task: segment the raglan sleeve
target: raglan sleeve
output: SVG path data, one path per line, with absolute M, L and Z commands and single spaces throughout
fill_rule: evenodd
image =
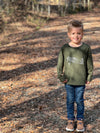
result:
M 87 81 L 89 81 L 89 83 L 92 79 L 93 75 L 93 61 L 91 48 L 89 46 L 88 52 L 87 65 L 87 73 L 88 71 Z
M 57 72 L 58 78 L 61 82 L 65 81 L 65 77 L 63 73 L 64 63 L 64 59 L 63 50 L 61 49 L 59 53 L 57 67 Z

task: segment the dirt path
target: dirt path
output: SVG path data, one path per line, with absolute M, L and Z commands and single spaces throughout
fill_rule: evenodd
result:
M 90 131 L 92 133 L 99 133 L 100 131 L 100 96 L 100 13 L 99 11 L 96 13 L 88 13 L 78 14 L 67 16 L 63 18 L 58 18 L 53 20 L 39 30 L 35 32 L 34 28 L 24 24 L 25 23 L 16 23 L 8 25 L 8 31 L 2 36 L 0 48 L 0 96 L 1 101 L 0 112 L 0 125 L 2 133 L 66 133 L 65 128 L 67 123 L 66 108 L 66 93 L 63 85 L 57 79 L 57 75 L 56 68 L 58 53 L 61 46 L 65 43 L 69 41 L 66 34 L 67 30 L 67 23 L 71 18 L 78 19 L 83 21 L 85 30 L 84 33 L 84 37 L 83 41 L 87 42 L 91 46 L 93 54 L 94 68 L 94 73 L 93 80 L 90 85 L 86 86 L 85 99 L 85 119 L 86 133 Z

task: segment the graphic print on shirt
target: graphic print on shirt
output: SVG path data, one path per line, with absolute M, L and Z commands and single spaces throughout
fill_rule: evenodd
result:
M 72 57 L 68 56 L 67 59 L 68 64 L 74 63 L 75 64 L 84 64 L 84 59 L 82 58 L 79 59 L 75 57 Z

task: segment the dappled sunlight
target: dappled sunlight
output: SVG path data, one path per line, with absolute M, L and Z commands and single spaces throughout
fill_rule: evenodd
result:
M 5 56 L 1 54 L 0 57 L 0 70 L 3 71 L 14 70 L 12 69 L 18 68 L 22 66 L 24 65 L 22 64 L 21 64 L 20 60 L 20 56 L 22 55 L 10 54 L 5 54 Z
M 57 78 L 57 60 L 59 51 L 62 45 L 69 41 L 67 35 L 67 25 L 68 21 L 71 18 L 83 20 L 85 29 L 84 34 L 85 35 L 83 41 L 88 44 L 89 44 L 92 50 L 93 56 L 94 66 L 93 79 L 90 84 L 86 85 L 85 100 L 86 109 L 85 114 L 86 120 L 86 124 L 90 124 L 94 131 L 98 131 L 97 130 L 99 123 L 99 106 L 100 108 L 99 102 L 100 74 L 100 29 L 100 25 L 99 20 L 100 22 L 100 17 L 92 13 L 85 13 L 81 14 L 77 14 L 63 17 L 59 17 L 55 20 L 51 21 L 41 28 L 35 31 L 33 27 L 28 27 L 24 24 L 19 22 L 15 23 L 9 24 L 10 28 L 8 28 L 8 33 L 4 33 L 1 39 L 0 52 L 0 97 L 1 103 L 0 101 L 1 109 L 0 107 L 1 115 L 0 123 L 4 133 L 9 133 L 14 131 L 17 132 L 21 131 L 22 132 L 26 131 L 27 133 L 36 132 L 36 133 L 40 132 L 47 133 L 55 131 L 56 133 L 60 132 L 65 133 L 65 129 L 67 121 L 66 106 L 66 94 L 64 86 Z M 10 29 L 13 27 L 12 32 Z

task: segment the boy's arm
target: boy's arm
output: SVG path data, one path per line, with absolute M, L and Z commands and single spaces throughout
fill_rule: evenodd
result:
M 63 82 L 65 81 L 65 77 L 63 73 L 64 62 L 64 58 L 62 50 L 61 49 L 58 57 L 57 70 L 57 74 L 60 81 Z
M 93 62 L 91 49 L 89 48 L 88 52 L 87 65 L 87 70 L 88 74 L 87 79 L 87 83 L 88 83 L 92 80 L 93 72 Z

